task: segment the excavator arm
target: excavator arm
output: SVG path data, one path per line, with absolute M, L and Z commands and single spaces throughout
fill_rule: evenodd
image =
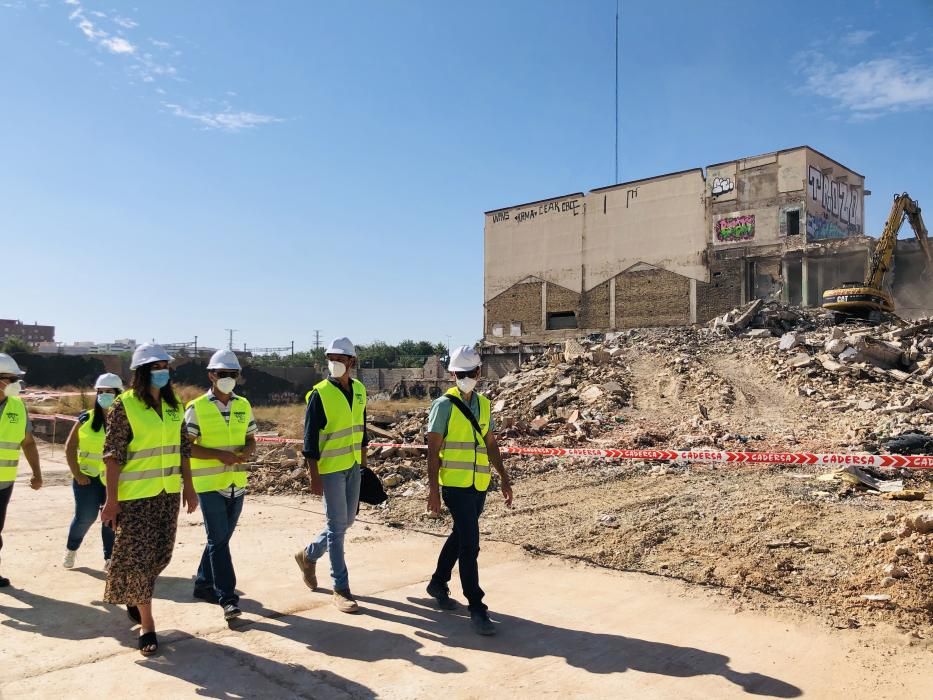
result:
M 894 201 L 882 234 L 872 254 L 869 269 L 865 282 L 865 287 L 876 289 L 883 289 L 883 283 L 885 275 L 890 267 L 893 257 L 898 233 L 905 217 L 910 202 L 919 212 L 919 209 L 906 193 L 894 196 Z

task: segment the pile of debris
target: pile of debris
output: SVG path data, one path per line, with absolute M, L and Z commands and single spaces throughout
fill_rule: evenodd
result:
M 493 403 L 492 410 L 499 434 L 505 437 L 532 435 L 544 437 L 536 444 L 551 447 L 583 444 L 616 427 L 619 421 L 617 412 L 631 402 L 630 373 L 622 361 L 623 349 L 607 345 L 572 341 L 566 341 L 562 352 L 536 356 L 524 364 L 520 370 L 504 376 L 487 392 Z

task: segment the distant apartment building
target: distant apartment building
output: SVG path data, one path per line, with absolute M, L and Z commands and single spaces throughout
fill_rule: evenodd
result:
M 808 146 L 698 168 L 485 212 L 484 339 L 489 352 L 507 352 L 506 346 L 549 342 L 570 336 L 640 327 L 702 323 L 754 298 L 775 299 L 802 305 L 819 305 L 823 290 L 864 276 L 872 240 L 863 234 L 863 214 L 866 192 L 864 176 Z
M 25 324 L 18 320 L 4 319 L 0 319 L 0 343 L 4 342 L 12 338 L 19 338 L 27 342 L 37 348 L 40 343 L 49 342 L 54 342 L 55 330 L 54 326 L 39 325 L 35 323 L 31 325 Z

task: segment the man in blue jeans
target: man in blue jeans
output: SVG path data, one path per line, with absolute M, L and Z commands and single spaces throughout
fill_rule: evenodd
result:
M 427 588 L 442 609 L 453 610 L 459 606 L 450 596 L 448 586 L 454 565 L 458 564 L 463 592 L 468 601 L 472 627 L 477 634 L 494 635 L 496 631 L 483 600 L 485 594 L 479 584 L 478 559 L 480 548 L 479 518 L 484 508 L 487 490 L 491 482 L 491 467 L 497 471 L 506 505 L 511 508 L 513 494 L 509 478 L 503 466 L 495 434 L 489 399 L 475 390 L 480 374 L 481 359 L 475 348 L 462 346 L 452 351 L 448 367 L 457 385 L 433 402 L 429 415 L 427 432 L 428 452 L 428 511 L 439 514 L 442 497 L 453 519 L 453 528 L 440 553 L 435 571 Z
M 316 563 L 325 553 L 329 554 L 333 584 L 333 604 L 343 613 L 357 613 L 359 607 L 350 590 L 348 571 L 344 555 L 345 532 L 355 521 L 360 496 L 361 468 L 366 467 L 366 391 L 363 383 L 350 377 L 350 371 L 356 364 L 355 347 L 347 337 L 333 340 L 326 351 L 330 377 L 317 384 L 309 395 L 305 419 L 305 431 L 303 451 L 308 466 L 312 493 L 323 497 L 326 525 L 308 546 L 294 555 L 306 585 L 311 590 L 317 589 Z
M 186 429 L 193 442 L 191 457 L 192 481 L 197 492 L 207 534 L 207 541 L 197 573 L 194 589 L 194 597 L 217 603 L 223 608 L 224 617 L 227 621 L 240 617 L 239 598 L 235 591 L 236 579 L 230 548 L 230 542 L 242 510 L 247 482 L 246 464 L 255 450 L 257 429 L 249 402 L 233 392 L 242 368 L 233 350 L 220 350 L 211 357 L 207 367 L 212 386 L 208 392 L 188 404 L 185 416 Z

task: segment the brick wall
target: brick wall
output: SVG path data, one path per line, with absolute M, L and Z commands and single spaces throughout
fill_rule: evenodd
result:
M 616 314 L 618 327 L 623 328 L 690 324 L 689 278 L 665 270 L 655 269 L 620 273 L 616 279 Z
M 541 282 L 518 283 L 494 298 L 487 303 L 486 322 L 487 320 L 486 335 L 492 337 L 492 328 L 495 323 L 500 323 L 504 326 L 503 338 L 509 338 L 511 321 L 521 322 L 523 334 L 541 331 Z M 553 290 L 555 286 L 550 286 L 549 292 Z
M 697 323 L 704 323 L 740 305 L 741 297 L 742 278 L 741 274 L 743 259 L 713 261 L 710 266 L 711 276 L 711 283 L 697 282 Z
M 585 293 L 581 301 L 579 328 L 594 329 L 610 329 L 610 299 L 609 294 L 610 284 L 608 280 L 602 284 Z
M 583 327 L 580 323 L 580 294 L 555 284 L 548 284 L 547 289 L 546 310 L 548 313 L 557 312 L 573 312 L 577 315 L 578 327 Z

